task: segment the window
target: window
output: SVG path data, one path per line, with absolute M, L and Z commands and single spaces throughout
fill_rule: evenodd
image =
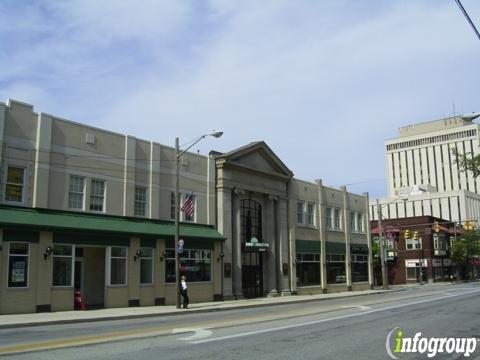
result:
M 304 224 L 304 202 L 297 202 L 297 223 L 300 224 Z
M 333 228 L 332 223 L 332 217 L 333 213 L 332 212 L 332 208 L 328 207 L 326 209 L 326 225 L 328 229 L 332 229 Z
M 135 196 L 134 211 L 134 215 L 137 216 L 146 216 L 147 194 L 147 188 L 142 186 L 136 186 L 135 189 Z
M 326 264 L 327 272 L 327 283 L 329 284 L 342 283 L 346 283 L 345 260 L 345 255 L 327 254 L 327 266 Z
M 352 261 L 352 281 L 355 282 L 364 282 L 368 281 L 368 255 L 353 254 L 351 255 Z
M 364 222 L 363 213 L 357 213 L 357 231 L 363 233 L 364 231 Z
M 72 286 L 73 280 L 73 253 L 74 253 L 72 245 L 54 245 L 53 250 L 53 277 L 52 282 L 53 286 Z
M 5 196 L 5 201 L 18 202 L 23 202 L 23 196 L 25 172 L 24 168 L 17 167 L 13 167 L 9 166 L 7 172 L 7 178 Z
M 141 247 L 142 254 L 140 258 L 140 284 L 153 284 L 153 248 L 145 247 Z
M 73 209 L 77 209 L 84 210 L 84 198 L 85 184 L 84 177 L 74 175 L 70 175 L 69 193 L 68 204 L 68 208 Z
M 307 225 L 312 226 L 316 225 L 315 224 L 314 216 L 315 212 L 315 208 L 314 203 L 307 203 Z
M 297 253 L 296 269 L 297 277 L 297 283 L 299 286 L 314 285 L 320 285 L 320 254 L 316 253 Z
M 406 249 L 409 250 L 421 249 L 422 247 L 422 240 L 421 238 L 417 240 L 413 239 L 405 239 L 406 241 Z
M 180 254 L 180 276 L 186 276 L 187 282 L 198 282 L 211 281 L 211 250 L 202 250 L 192 249 L 190 250 L 184 250 L 182 254 Z M 166 249 L 166 263 L 165 280 L 167 283 L 171 283 L 175 282 L 175 249 Z
M 336 230 L 340 230 L 341 228 L 341 213 L 339 208 L 335 208 L 334 211 L 334 229 Z
M 19 243 L 11 242 L 9 248 L 8 278 L 8 287 L 14 288 L 17 287 L 28 287 L 28 275 L 29 253 L 29 243 Z
M 241 243 L 244 244 L 251 241 L 252 237 L 256 237 L 259 242 L 262 242 L 262 206 L 257 202 L 253 200 L 249 199 L 241 200 L 241 217 L 240 221 L 241 227 Z
M 355 232 L 357 231 L 356 214 L 355 212 L 350 212 L 350 231 Z
M 127 264 L 127 247 L 108 247 L 109 251 L 110 273 L 109 285 L 126 285 L 127 283 L 126 279 L 127 269 L 126 270 Z
M 91 182 L 90 208 L 90 210 L 103 212 L 104 210 L 105 181 L 104 180 L 92 179 Z

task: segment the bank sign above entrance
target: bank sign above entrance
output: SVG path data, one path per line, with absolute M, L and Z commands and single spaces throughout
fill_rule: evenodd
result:
M 256 237 L 252 237 L 249 242 L 246 242 L 244 246 L 244 251 L 247 252 L 264 252 L 268 250 L 269 248 L 269 244 L 267 243 L 260 243 Z

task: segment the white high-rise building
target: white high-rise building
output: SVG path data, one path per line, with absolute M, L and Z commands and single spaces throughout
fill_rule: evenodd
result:
M 382 214 L 386 219 L 428 215 L 452 221 L 461 222 L 467 220 L 480 220 L 480 178 L 475 179 L 470 172 L 460 171 L 455 156 L 455 151 L 461 154 L 479 155 L 480 151 L 479 125 L 472 122 L 480 113 L 464 116 L 457 116 L 403 127 L 399 129 L 399 137 L 385 142 L 388 185 L 388 198 L 380 200 Z M 376 206 L 372 204 L 370 210 L 370 218 L 376 220 L 377 216 Z
M 460 172 L 455 161 L 454 150 L 461 154 L 465 153 L 477 155 L 479 151 L 479 125 L 472 122 L 473 116 L 467 117 L 456 116 L 449 118 L 399 128 L 399 137 L 391 140 L 386 141 L 385 145 L 387 165 L 389 197 L 397 196 L 402 189 L 417 185 L 429 190 L 441 192 L 463 190 L 480 193 L 480 179 L 475 180 L 470 172 Z

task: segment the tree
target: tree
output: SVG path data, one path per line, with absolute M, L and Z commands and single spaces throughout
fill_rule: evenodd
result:
M 465 153 L 459 153 L 456 149 L 452 149 L 452 152 L 455 157 L 455 162 L 458 166 L 460 171 L 466 172 L 470 171 L 475 179 L 480 176 L 480 154 L 476 155 Z
M 467 230 L 461 238 L 457 238 L 453 243 L 450 250 L 452 259 L 457 265 L 457 271 L 462 266 L 466 267 L 468 273 L 471 273 L 472 267 L 472 260 L 480 256 L 480 230 Z

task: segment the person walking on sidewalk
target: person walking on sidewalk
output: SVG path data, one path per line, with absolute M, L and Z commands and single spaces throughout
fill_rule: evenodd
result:
M 180 292 L 183 298 L 183 308 L 186 309 L 188 308 L 189 300 L 188 294 L 187 291 L 187 285 L 185 276 L 181 276 L 180 288 Z

